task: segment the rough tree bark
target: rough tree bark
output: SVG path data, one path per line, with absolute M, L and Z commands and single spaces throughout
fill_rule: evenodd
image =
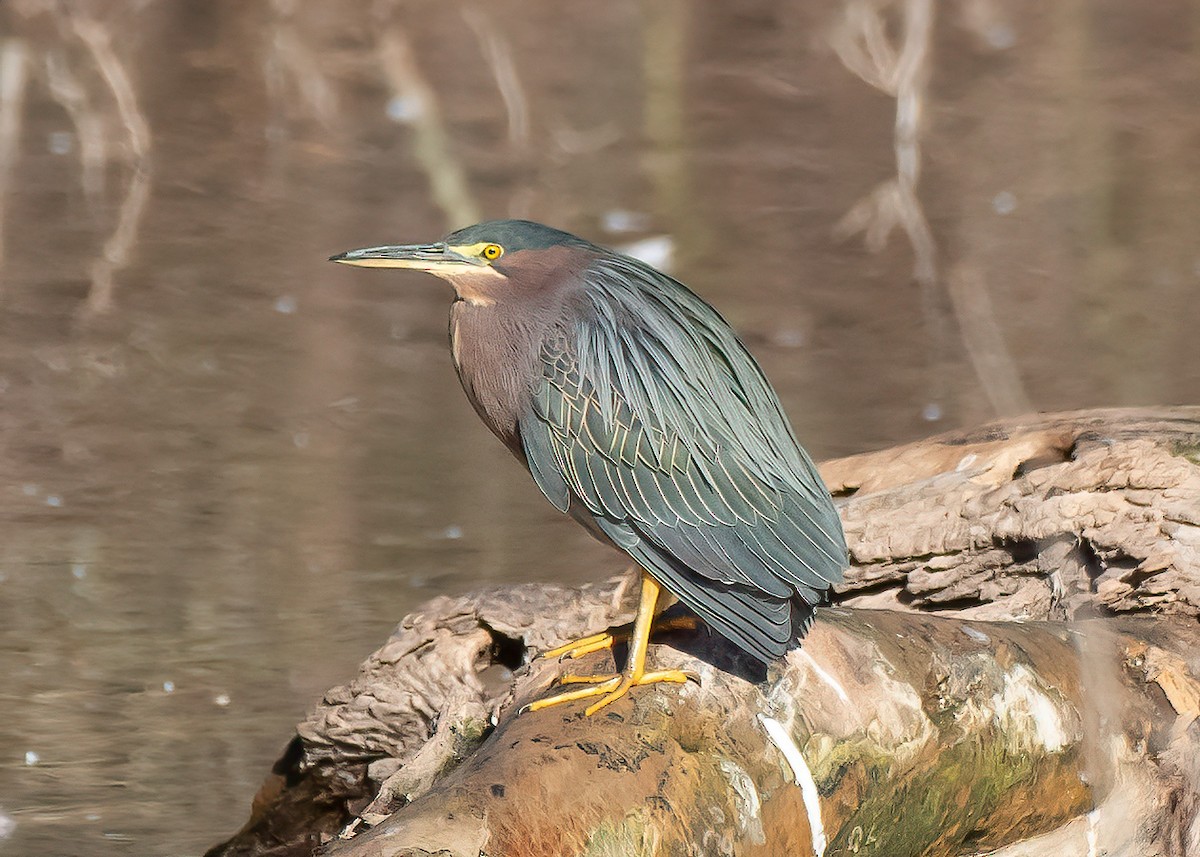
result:
M 853 567 L 839 600 L 848 605 L 921 609 L 987 619 L 1030 618 L 1063 620 L 1088 616 L 1151 611 L 1195 619 L 1200 609 L 1200 408 L 1091 411 L 1021 418 L 945 435 L 905 446 L 828 462 L 821 470 L 834 496 L 850 498 L 840 508 L 852 553 Z
M 804 644 L 762 677 L 703 631 L 665 634 L 651 653 L 657 665 L 698 671 L 699 685 L 641 688 L 591 719 L 571 707 L 518 716 L 519 706 L 545 692 L 562 665 L 527 659 L 530 653 L 630 619 L 633 594 L 626 578 L 576 590 L 545 586 L 502 587 L 460 599 L 438 598 L 405 620 L 350 684 L 331 690 L 303 724 L 261 790 L 245 828 L 209 854 L 488 855 L 820 854 L 1200 855 L 1200 413 L 1200 409 L 1092 412 L 1029 418 L 827 463 L 821 470 L 840 501 L 854 564 L 839 597 L 846 606 L 824 611 Z M 596 653 L 579 670 L 605 670 L 607 653 Z

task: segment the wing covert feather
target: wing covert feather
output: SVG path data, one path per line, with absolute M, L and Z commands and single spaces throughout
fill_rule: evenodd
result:
M 526 460 L 537 485 L 557 508 L 589 519 L 715 629 L 761 660 L 776 658 L 811 617 L 811 610 L 842 576 L 847 554 L 837 515 L 812 462 L 796 442 L 776 397 L 755 363 L 713 309 L 664 274 L 650 302 L 632 303 L 628 291 L 648 288 L 609 269 L 595 309 L 571 328 L 556 329 L 546 338 L 528 412 L 518 421 Z

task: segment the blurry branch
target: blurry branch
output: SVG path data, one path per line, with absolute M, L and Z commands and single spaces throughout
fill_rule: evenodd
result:
M 117 225 L 105 243 L 100 255 L 94 260 L 91 269 L 91 286 L 89 290 L 86 307 L 89 313 L 101 313 L 110 310 L 113 303 L 114 273 L 126 265 L 136 240 L 143 213 L 149 197 L 151 185 L 149 168 L 142 162 L 133 168 L 127 190 L 120 206 Z
M 301 35 L 295 23 L 296 0 L 272 0 L 271 6 L 274 13 L 269 51 L 264 66 L 264 71 L 268 93 L 273 105 L 282 106 L 281 112 L 286 113 L 291 82 L 310 115 L 326 128 L 332 125 L 337 114 L 337 100 L 334 91 L 320 68 L 308 43 Z
M 50 14 L 57 23 L 60 43 L 43 50 L 46 81 L 51 96 L 70 117 L 78 135 L 82 173 L 81 182 L 85 194 L 92 199 L 103 189 L 104 169 L 109 155 L 103 111 L 93 105 L 81 77 L 71 67 L 67 44 L 76 40 L 83 45 L 112 96 L 126 143 L 123 154 L 131 169 L 130 183 L 122 199 L 116 225 L 91 268 L 91 284 L 85 309 L 90 313 L 103 312 L 112 306 L 113 274 L 127 264 L 149 194 L 151 134 L 126 68 L 113 49 L 109 27 L 70 6 L 30 2 L 15 7 L 25 17 Z M 7 178 L 15 161 L 27 64 L 23 42 L 9 38 L 0 47 L 0 202 L 7 190 Z M 3 236 L 0 228 L 0 262 L 3 258 Z
M 109 29 L 99 21 L 79 16 L 72 15 L 70 20 L 73 31 L 88 48 L 104 80 L 108 86 L 115 100 L 119 116 L 127 133 L 127 140 L 133 158 L 140 160 L 147 156 L 150 148 L 150 134 L 148 124 L 138 105 L 132 84 L 123 64 L 113 51 Z
M 845 66 L 869 85 L 894 97 L 897 102 L 894 141 L 897 176 L 882 182 L 844 216 L 834 228 L 835 236 L 844 239 L 862 231 L 869 251 L 880 252 L 894 229 L 899 225 L 907 235 L 914 252 L 914 277 L 920 287 L 922 306 L 932 345 L 940 349 L 947 339 L 943 321 L 938 308 L 936 246 L 916 192 L 920 171 L 920 122 L 928 74 L 928 55 L 932 31 L 932 0 L 904 0 L 904 21 L 899 52 L 889 42 L 883 13 L 890 0 L 848 0 L 843 19 L 831 34 L 831 45 Z M 935 388 L 934 397 L 940 399 L 942 391 Z
M 4 201 L 7 196 L 9 177 L 16 159 L 20 134 L 22 107 L 27 81 L 27 67 L 25 46 L 21 40 L 11 38 L 0 41 L 0 270 L 2 270 L 4 255 Z M 0 288 L 4 284 L 0 278 Z
M 450 227 L 454 229 L 480 220 L 477 205 L 470 192 L 463 169 L 453 156 L 451 142 L 443 125 L 435 94 L 420 72 L 410 45 L 400 26 L 392 24 L 386 26 L 378 36 L 378 47 L 381 64 L 394 93 L 394 97 L 402 106 L 403 120 L 414 127 L 414 156 L 429 178 L 433 199 L 446 215 Z
M 839 228 L 850 233 L 870 228 L 868 239 L 883 243 L 898 222 L 908 232 L 918 254 L 917 277 L 924 281 L 936 281 L 935 248 L 915 193 L 920 173 L 920 129 L 929 71 L 928 63 L 933 17 L 932 0 L 904 0 L 903 44 L 898 54 L 887 42 L 882 9 L 891 0 L 850 0 L 842 24 L 833 31 L 831 44 L 845 66 L 870 85 L 896 98 L 897 104 L 894 143 L 898 176 L 883 185 L 895 185 L 896 193 L 881 193 L 878 189 L 876 204 L 861 203 L 845 218 Z
M 113 51 L 108 27 L 96 20 L 68 13 L 72 30 L 89 50 L 102 78 L 112 93 L 125 135 L 132 173 L 119 212 L 117 225 L 106 241 L 99 256 L 92 264 L 91 281 L 86 307 L 90 313 L 100 313 L 111 309 L 114 284 L 113 275 L 127 264 L 134 245 L 150 190 L 149 156 L 151 137 L 148 123 L 140 108 L 130 79 L 122 62 Z
M 45 65 L 47 81 L 51 96 L 67 113 L 75 127 L 79 142 L 79 151 L 82 173 L 81 181 L 85 195 L 94 200 L 103 189 L 105 178 L 104 170 L 108 155 L 103 119 L 92 105 L 85 89 L 79 79 L 71 69 L 63 53 L 53 49 L 46 54 Z
M 659 258 L 650 261 L 668 269 L 687 261 L 676 258 L 675 247 L 680 247 L 680 255 L 697 254 L 707 245 L 700 216 L 700 206 L 695 205 L 692 195 L 687 156 L 690 147 L 687 135 L 686 108 L 686 70 L 690 7 L 688 0 L 645 0 L 641 3 L 642 31 L 642 64 L 644 83 L 643 123 L 647 145 L 642 165 L 653 187 L 657 206 L 661 215 L 669 226 L 672 236 L 660 242 Z
M 508 42 L 493 24 L 486 14 L 474 5 L 463 9 L 463 18 L 477 38 L 482 54 L 492 73 L 508 114 L 508 134 L 510 142 L 522 148 L 529 144 L 530 128 L 528 102 L 512 59 L 512 52 Z
M 897 99 L 894 141 L 897 175 L 881 183 L 845 215 L 834 228 L 835 236 L 845 239 L 861 231 L 871 252 L 881 251 L 895 227 L 903 228 L 914 251 L 914 277 L 921 289 L 923 311 L 935 346 L 946 341 L 939 305 L 936 244 L 916 191 L 921 169 L 920 148 L 921 120 L 926 99 L 934 12 L 933 0 L 896 0 L 904 5 L 899 49 L 890 44 L 884 13 L 893 0 L 848 0 L 843 18 L 831 34 L 830 43 L 845 66 L 869 85 Z M 1003 416 L 1029 411 L 1030 404 L 996 323 L 981 275 L 954 283 L 948 291 L 970 360 L 994 409 Z
M 1031 412 L 1033 407 L 1024 390 L 1018 370 L 1004 342 L 1003 335 L 997 322 L 983 275 L 977 268 L 964 263 L 956 266 L 948 275 L 947 286 L 968 355 L 977 374 L 984 381 L 982 388 L 994 411 L 999 415 L 1008 416 Z

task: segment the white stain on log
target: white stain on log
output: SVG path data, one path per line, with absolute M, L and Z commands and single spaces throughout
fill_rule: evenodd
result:
M 799 748 L 785 727 L 779 721 L 759 713 L 758 717 L 768 736 L 784 757 L 792 771 L 795 784 L 800 787 L 807 814 L 812 837 L 813 850 L 816 857 L 822 857 L 828 843 L 821 816 L 819 792 L 811 772 Z
M 990 643 L 990 637 L 985 633 L 970 626 L 963 626 L 962 630 L 968 637 L 981 643 Z
M 1068 729 L 1055 702 L 1049 697 L 1034 673 L 1025 666 L 1019 664 L 1004 676 L 1004 689 L 993 696 L 992 702 L 995 718 L 1000 726 L 1010 737 L 1018 739 L 1027 736 L 1035 738 L 1047 752 L 1059 752 L 1066 746 L 1078 739 L 1077 729 Z
M 755 844 L 762 845 L 766 840 L 761 817 L 761 801 L 757 788 L 747 772 L 734 762 L 727 759 L 721 759 L 719 763 L 735 795 L 735 803 L 739 814 L 738 823 L 739 832 Z
M 800 659 L 804 661 L 819 679 L 835 691 L 838 696 L 844 703 L 849 704 L 850 699 L 847 693 L 840 683 L 829 673 L 818 664 L 818 662 L 807 652 L 802 647 L 799 651 Z

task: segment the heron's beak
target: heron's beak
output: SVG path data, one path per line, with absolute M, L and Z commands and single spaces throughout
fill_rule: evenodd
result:
M 461 254 L 444 243 L 435 244 L 384 246 L 357 249 L 331 256 L 330 261 L 362 267 L 396 268 L 419 270 L 442 276 L 449 275 L 484 266 L 483 260 Z

